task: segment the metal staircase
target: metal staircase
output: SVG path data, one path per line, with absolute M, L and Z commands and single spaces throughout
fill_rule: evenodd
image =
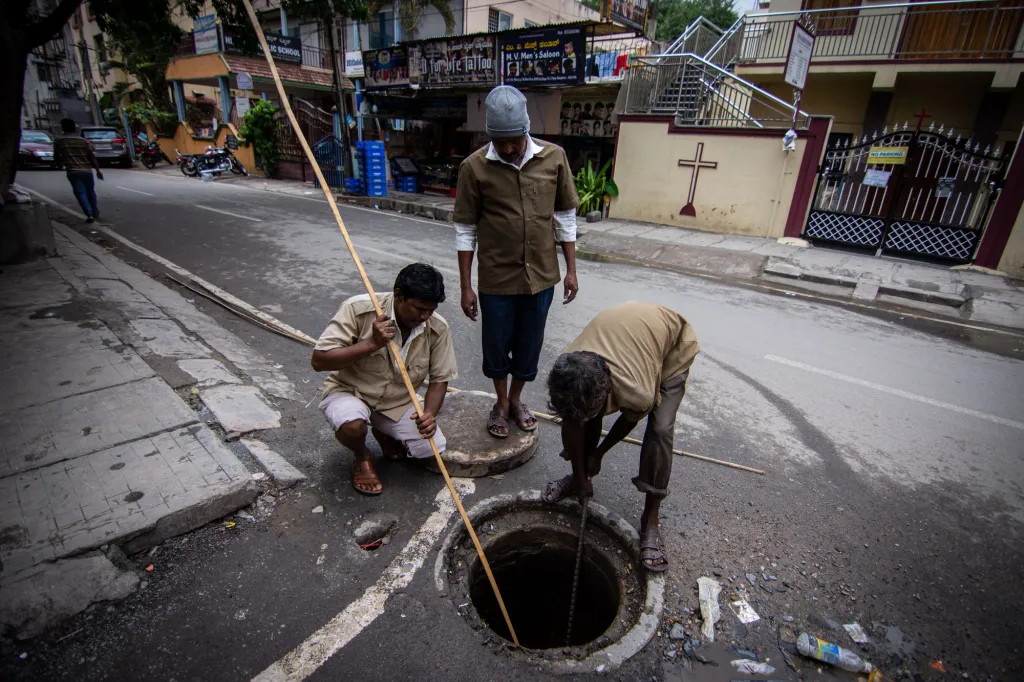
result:
M 793 106 L 735 75 L 733 71 L 742 43 L 742 18 L 724 31 L 700 16 L 662 54 L 635 58 L 631 63 L 626 82 L 626 114 L 671 115 L 679 126 L 720 126 L 761 127 L 790 125 L 793 119 Z

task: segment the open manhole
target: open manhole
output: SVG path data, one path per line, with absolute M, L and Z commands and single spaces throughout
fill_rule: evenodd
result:
M 653 637 L 662 608 L 663 577 L 648 575 L 638 558 L 636 530 L 601 506 L 591 502 L 571 642 L 566 646 L 569 607 L 579 531 L 579 506 L 574 502 L 546 503 L 536 490 L 513 495 L 500 496 L 480 503 L 469 512 L 499 587 L 521 646 L 515 647 L 484 570 L 464 526 L 459 524 L 445 542 L 437 563 L 438 588 L 448 591 L 459 613 L 468 623 L 500 648 L 565 673 L 611 669 L 640 650 Z

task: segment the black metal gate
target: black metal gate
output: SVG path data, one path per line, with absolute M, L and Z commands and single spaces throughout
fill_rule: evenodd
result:
M 945 132 L 943 128 L 913 131 L 904 126 L 870 140 L 863 137 L 859 144 L 842 143 L 826 151 L 825 160 L 819 170 L 815 194 L 803 236 L 808 239 L 876 249 L 876 253 L 889 252 L 963 263 L 973 261 L 989 213 L 1001 187 L 1006 165 L 998 154 Z
M 330 188 L 342 188 L 344 181 L 344 148 L 342 142 L 337 137 L 330 135 L 319 140 L 312 148 L 315 158 Z M 319 181 L 314 176 L 314 184 L 319 188 Z

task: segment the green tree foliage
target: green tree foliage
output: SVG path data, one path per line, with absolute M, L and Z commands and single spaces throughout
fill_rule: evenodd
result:
M 680 36 L 693 21 L 702 16 L 724 30 L 730 27 L 738 17 L 737 13 L 733 10 L 731 0 L 659 0 L 655 11 L 658 21 L 656 38 L 660 41 L 670 42 Z
M 259 161 L 268 176 L 273 177 L 276 173 L 279 157 L 277 139 L 278 124 L 275 117 L 277 110 L 270 100 L 259 100 L 254 103 L 244 117 L 243 124 L 239 132 L 242 139 L 240 143 L 244 146 L 252 145 Z

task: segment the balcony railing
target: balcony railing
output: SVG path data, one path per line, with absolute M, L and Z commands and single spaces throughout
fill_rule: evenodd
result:
M 999 0 L 961 0 L 957 3 L 949 1 L 866 5 L 838 9 L 750 14 L 743 17 L 731 56 L 739 64 L 749 65 L 782 62 L 787 58 L 795 20 L 800 17 L 813 24 L 817 35 L 812 56 L 813 60 L 845 61 L 936 60 L 1005 60 L 1024 57 L 1021 29 L 1024 18 L 1024 0 L 1017 6 L 1008 6 Z

